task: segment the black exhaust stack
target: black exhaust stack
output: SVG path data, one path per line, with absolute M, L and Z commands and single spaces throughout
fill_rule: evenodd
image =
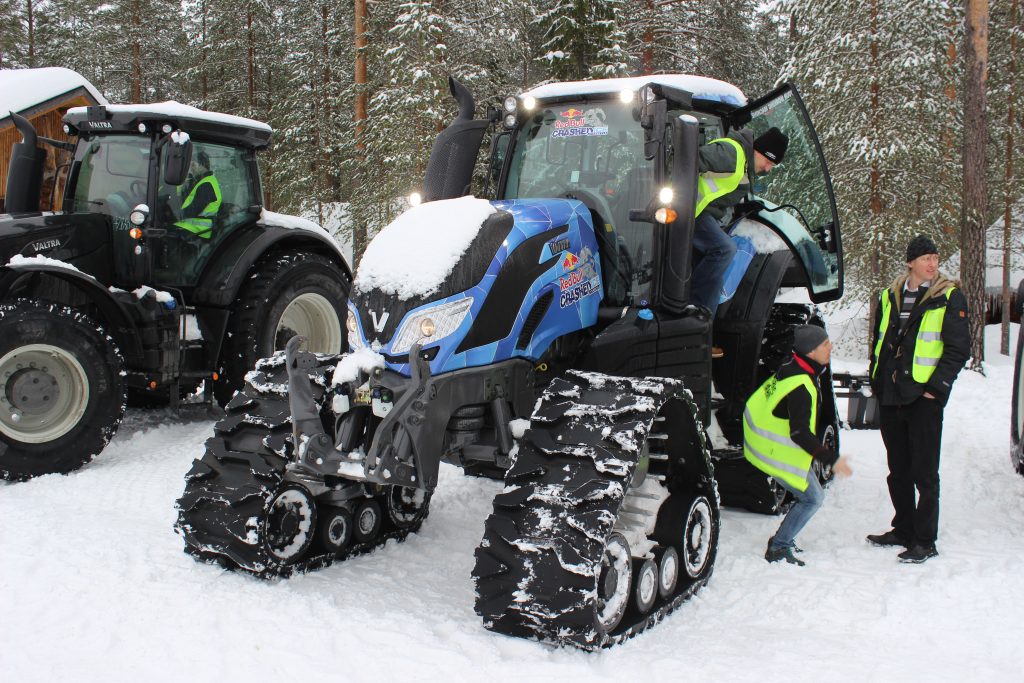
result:
M 673 205 L 677 212 L 677 218 L 675 222 L 667 226 L 667 242 L 661 287 L 661 308 L 671 314 L 680 314 L 689 302 L 692 283 L 692 246 L 695 221 L 695 212 L 697 173 L 698 121 L 692 116 L 685 115 L 672 118 L 673 165 L 672 174 L 675 197 Z
M 446 129 L 437 136 L 430 155 L 423 183 L 423 201 L 457 198 L 468 194 L 475 163 L 483 136 L 490 122 L 486 120 L 473 120 L 475 106 L 473 97 L 467 88 L 449 76 L 449 86 L 453 96 L 459 104 L 459 114 Z
M 40 194 L 46 151 L 37 145 L 37 134 L 31 123 L 25 118 L 12 112 L 11 117 L 24 140 L 12 147 L 6 190 L 6 212 L 11 213 L 31 213 L 39 211 Z

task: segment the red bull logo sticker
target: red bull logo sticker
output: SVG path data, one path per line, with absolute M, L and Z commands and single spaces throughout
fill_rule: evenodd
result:
M 551 138 L 590 136 L 603 136 L 608 135 L 608 127 L 605 123 L 606 116 L 602 108 L 589 109 L 585 111 L 571 107 L 566 110 L 560 112 L 559 117 L 554 124 L 555 129 L 551 134 Z
M 579 261 L 579 259 L 576 255 L 571 252 L 568 252 L 562 262 L 562 266 L 565 271 L 570 271 L 576 268 Z

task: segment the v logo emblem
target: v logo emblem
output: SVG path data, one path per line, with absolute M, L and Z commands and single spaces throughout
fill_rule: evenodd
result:
M 384 312 L 378 321 L 377 311 L 370 311 L 374 329 L 378 334 L 382 333 L 390 314 L 389 312 Z

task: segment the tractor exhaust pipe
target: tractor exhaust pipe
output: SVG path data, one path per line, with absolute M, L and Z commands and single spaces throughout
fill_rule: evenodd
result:
M 12 147 L 6 190 L 6 213 L 29 213 L 38 212 L 43 171 L 47 152 L 37 144 L 38 139 L 36 131 L 31 123 L 25 118 L 11 111 L 11 116 L 17 129 L 21 133 L 23 140 Z
M 473 120 L 475 106 L 473 97 L 467 88 L 450 76 L 449 87 L 459 106 L 459 114 L 446 129 L 437 136 L 428 162 L 423 183 L 423 201 L 458 198 L 469 193 L 475 163 L 483 136 L 490 122 L 486 120 Z

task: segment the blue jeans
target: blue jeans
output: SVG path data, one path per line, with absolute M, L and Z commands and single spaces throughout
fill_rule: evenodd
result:
M 725 232 L 718 221 L 705 210 L 696 218 L 693 239 L 693 248 L 703 256 L 693 269 L 691 297 L 693 303 L 706 307 L 711 313 L 712 320 L 718 307 L 727 270 L 737 250 L 736 244 Z
M 797 534 L 801 531 L 819 509 L 824 501 L 824 491 L 815 474 L 811 472 L 808 476 L 808 488 L 802 493 L 779 479 L 775 481 L 793 494 L 795 502 L 786 515 L 770 544 L 771 549 L 776 550 L 794 547 Z

